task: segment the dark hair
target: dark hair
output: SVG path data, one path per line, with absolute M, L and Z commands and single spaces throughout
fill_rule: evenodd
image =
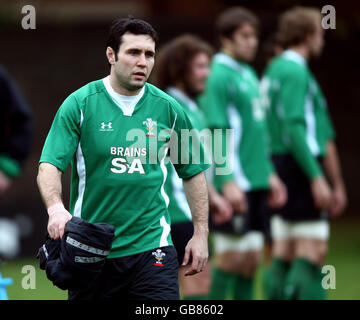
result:
M 242 7 L 238 6 L 236 7 L 232 7 L 228 9 L 221 13 L 217 19 L 216 24 L 216 30 L 219 37 L 223 37 L 231 39 L 235 30 L 240 27 L 247 23 L 251 25 L 256 29 L 260 28 L 259 27 L 259 22 L 257 17 L 249 10 Z
M 280 16 L 277 34 L 277 38 L 282 47 L 286 49 L 291 46 L 300 44 L 305 41 L 307 36 L 313 33 L 316 29 L 316 25 L 321 23 L 321 14 L 320 10 L 316 8 L 306 7 L 302 7 L 298 6 L 300 7 L 295 7 L 285 12 Z
M 122 36 L 127 32 L 137 35 L 149 35 L 153 39 L 156 45 L 158 38 L 157 33 L 151 25 L 144 20 L 138 19 L 131 17 L 126 18 L 122 18 L 115 20 L 112 24 L 110 28 L 109 35 L 106 45 L 107 47 L 111 47 L 117 55 L 119 49 L 122 42 Z
M 205 53 L 211 58 L 213 51 L 212 47 L 204 41 L 196 36 L 188 34 L 184 34 L 174 39 L 163 46 L 159 51 L 157 55 L 156 62 L 152 78 L 152 82 L 158 87 L 163 90 L 170 86 L 172 86 L 179 82 L 183 83 L 186 87 L 186 76 L 189 71 L 190 64 L 195 55 L 199 53 Z

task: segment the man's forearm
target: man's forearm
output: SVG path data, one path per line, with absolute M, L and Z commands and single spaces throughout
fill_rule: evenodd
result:
M 333 187 L 344 187 L 344 183 L 341 171 L 341 168 L 337 150 L 335 143 L 333 141 L 329 141 L 327 144 L 327 150 L 326 155 L 324 159 L 324 168 L 329 179 Z
M 293 123 L 286 123 L 286 131 L 289 137 L 291 149 L 291 152 L 295 160 L 302 169 L 309 179 L 312 180 L 322 175 L 323 173 L 320 165 L 316 159 L 312 154 L 306 142 L 305 135 L 305 130 L 301 124 Z
M 208 233 L 208 218 L 209 210 L 208 189 L 205 176 L 203 172 L 202 172 L 188 179 L 184 179 L 183 182 L 184 189 L 186 196 L 192 215 L 193 222 L 194 226 L 194 233 L 199 232 L 204 232 Z
M 62 172 L 50 163 L 40 163 L 39 170 L 37 178 L 37 182 L 39 189 L 41 195 L 46 208 L 48 208 L 57 203 L 62 203 L 62 191 L 61 178 Z

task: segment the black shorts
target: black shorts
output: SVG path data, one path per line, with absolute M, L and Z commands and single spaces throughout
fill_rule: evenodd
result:
M 171 236 L 172 240 L 177 252 L 179 266 L 180 265 L 182 264 L 185 252 L 185 248 L 188 242 L 191 238 L 193 235 L 194 230 L 193 225 L 194 224 L 190 221 L 182 223 L 176 223 L 171 225 Z
M 134 300 L 179 300 L 178 269 L 178 265 L 177 254 L 174 246 L 167 246 L 124 257 L 107 259 L 101 274 L 99 278 L 94 282 L 89 284 L 88 288 L 82 290 L 70 291 L 69 289 L 68 296 L 69 300 L 102 300 L 111 299 Z
M 246 233 L 250 231 L 258 231 L 262 232 L 266 236 L 270 233 L 269 220 L 269 216 L 268 212 L 267 205 L 268 190 L 256 190 L 252 191 L 246 192 L 246 196 L 248 204 L 248 211 L 244 214 L 235 213 L 230 221 L 222 224 L 215 224 L 210 217 L 210 229 L 213 231 L 217 231 L 230 234 L 237 235 L 241 235 Z
M 271 214 L 280 215 L 284 220 L 293 221 L 304 221 L 324 219 L 327 217 L 326 213 L 322 212 L 315 207 L 311 189 L 310 181 L 298 164 L 297 164 L 292 155 L 287 154 L 285 155 L 273 155 L 272 158 L 273 164 L 279 176 L 286 186 L 288 195 L 288 201 L 283 208 L 271 210 Z M 321 166 L 321 158 L 318 159 Z

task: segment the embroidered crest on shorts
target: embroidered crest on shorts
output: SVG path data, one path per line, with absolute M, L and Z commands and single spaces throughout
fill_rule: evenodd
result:
M 157 266 L 161 266 L 161 267 L 165 265 L 161 262 L 163 262 L 163 258 L 166 254 L 162 252 L 162 250 L 160 249 L 158 249 L 154 252 L 152 252 L 152 255 L 155 256 L 156 262 L 152 265 Z

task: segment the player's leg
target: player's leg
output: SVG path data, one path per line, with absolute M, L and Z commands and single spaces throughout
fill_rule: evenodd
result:
M 210 278 L 210 267 L 208 263 L 207 267 L 200 273 L 192 276 L 185 276 L 184 274 L 188 267 L 183 267 L 181 266 L 184 256 L 186 246 L 188 242 L 191 238 L 193 234 L 193 226 L 192 222 L 186 222 L 182 223 L 177 223 L 172 225 L 171 230 L 171 236 L 178 255 L 179 271 L 178 275 L 181 295 L 182 299 L 186 300 L 203 299 L 207 299 L 209 294 Z
M 262 257 L 262 252 L 264 245 L 264 234 L 266 231 L 266 226 L 267 222 L 266 217 L 267 212 L 266 210 L 267 190 L 258 190 L 256 191 L 250 191 L 246 193 L 248 206 L 248 211 L 245 215 L 237 216 L 237 218 L 243 218 L 237 222 L 233 218 L 233 224 L 234 230 L 241 229 L 243 233 L 242 235 L 233 237 L 224 235 L 215 237 L 215 249 L 217 252 L 216 264 L 219 274 L 222 270 L 222 277 L 226 271 L 228 278 L 232 277 L 232 280 L 228 280 L 231 286 L 231 292 L 230 296 L 236 299 L 253 299 L 253 286 L 255 274 Z M 220 281 L 216 281 L 215 274 L 213 280 L 215 284 Z M 214 286 L 213 292 L 218 288 Z
M 211 276 L 210 264 L 209 261 L 203 271 L 195 275 L 191 276 L 185 276 L 185 273 L 188 267 L 179 267 L 179 282 L 181 290 L 181 295 L 184 300 L 204 300 L 208 299 L 210 286 Z
M 212 270 L 211 299 L 226 299 L 230 298 L 239 299 L 253 299 L 253 279 L 261 257 L 261 250 L 263 246 L 263 235 L 259 232 L 249 232 L 242 236 L 238 236 L 221 233 L 215 233 L 213 238 L 214 242 L 215 260 L 215 265 Z
M 213 234 L 214 252 L 214 262 L 211 268 L 211 282 L 210 293 L 209 297 L 213 300 L 225 300 L 229 298 L 229 294 L 231 286 L 234 281 L 234 274 L 228 271 L 228 270 L 223 264 L 228 261 L 231 261 L 231 252 L 220 252 L 217 248 L 219 241 L 224 235 L 216 233 Z
M 244 220 L 244 230 L 246 233 L 243 238 L 243 258 L 242 267 L 240 264 L 238 269 L 239 271 L 236 281 L 237 285 L 234 288 L 234 298 L 239 300 L 244 299 L 254 299 L 253 288 L 254 279 L 258 267 L 262 259 L 265 239 L 266 235 L 269 234 L 269 223 L 267 207 L 268 190 L 264 189 L 258 189 L 246 193 L 248 206 L 248 210 Z
M 257 250 L 251 249 L 248 251 L 243 253 L 245 263 L 243 263 L 242 269 L 239 265 L 239 271 L 235 279 L 235 284 L 233 288 L 233 296 L 235 300 L 247 300 L 254 299 L 254 280 L 256 272 L 261 260 L 262 256 L 262 250 Z
M 284 293 L 286 299 L 322 300 L 326 298 L 326 290 L 321 286 L 323 276 L 321 272 L 321 268 L 324 263 L 327 251 L 327 241 L 329 233 L 329 223 L 325 220 L 318 220 L 320 221 L 299 222 L 294 224 L 292 232 L 294 238 L 295 250 L 295 254 L 296 256 L 289 272 Z
M 266 299 L 275 300 L 283 299 L 283 292 L 287 276 L 294 254 L 293 242 L 290 237 L 290 232 L 291 224 L 282 219 L 280 216 L 273 216 L 271 219 L 271 227 L 272 247 L 272 257 L 270 265 L 265 270 L 263 278 L 264 284 L 264 293 Z
M 140 253 L 132 271 L 130 288 L 129 293 L 129 299 L 134 300 L 179 300 L 180 298 L 179 294 L 178 271 L 179 264 L 178 263 L 176 250 L 174 246 L 166 246 Z

